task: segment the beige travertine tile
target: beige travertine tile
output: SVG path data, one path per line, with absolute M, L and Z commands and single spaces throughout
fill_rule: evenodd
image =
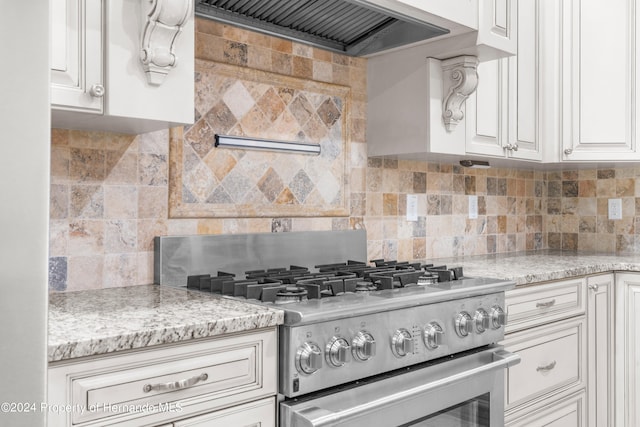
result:
M 70 256 L 68 259 L 68 272 L 67 291 L 73 291 L 89 289 L 99 289 L 103 287 L 104 256 Z
M 104 214 L 104 218 L 115 219 L 137 219 L 138 215 L 138 192 L 137 187 L 132 185 L 126 186 L 118 186 L 106 185 L 104 188 L 104 203 L 105 207 Z
M 79 220 L 74 220 L 69 223 L 68 242 L 68 255 L 83 255 L 104 254 L 104 222 L 101 220 L 89 220 L 81 219 Z

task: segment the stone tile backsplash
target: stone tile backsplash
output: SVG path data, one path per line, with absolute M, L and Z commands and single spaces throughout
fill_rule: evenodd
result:
M 555 172 L 548 173 L 547 181 L 548 191 L 547 209 L 545 217 L 545 228 L 548 234 L 548 247 L 555 249 L 613 252 L 636 252 L 640 249 L 638 233 L 640 222 L 640 168 L 634 167 Z M 608 220 L 608 202 L 609 198 L 619 198 L 622 202 L 622 220 Z
M 200 19 L 196 20 L 196 56 L 201 60 L 214 61 L 291 77 L 349 87 L 350 111 L 345 125 L 349 144 L 346 153 L 346 216 L 269 215 L 261 217 L 194 217 L 171 218 L 169 214 L 171 191 L 171 144 L 183 137 L 182 128 L 139 135 L 126 135 L 58 129 L 52 129 L 49 285 L 51 292 L 152 283 L 153 279 L 153 237 L 159 235 L 273 232 L 366 228 L 368 239 L 368 257 L 409 260 L 551 248 L 621 251 L 636 251 L 636 224 L 640 219 L 640 168 L 625 168 L 553 172 L 498 168 L 480 170 L 463 168 L 456 164 L 396 160 L 388 158 L 366 158 L 366 59 L 350 57 Z M 205 186 L 215 183 L 228 174 L 229 159 L 215 159 Z M 623 221 L 609 221 L 606 216 L 608 198 L 619 197 L 623 202 Z M 418 195 L 418 221 L 406 221 L 406 195 Z M 478 195 L 478 219 L 468 219 L 468 195 Z M 266 178 L 256 184 L 263 194 L 275 185 Z M 202 100 L 208 95 L 201 93 L 196 98 Z M 300 210 L 309 209 L 302 201 Z

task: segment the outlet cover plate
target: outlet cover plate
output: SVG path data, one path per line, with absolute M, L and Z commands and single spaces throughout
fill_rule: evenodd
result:
M 478 199 L 477 195 L 470 195 L 468 200 L 469 206 L 469 218 L 472 219 L 477 219 L 478 217 Z
M 608 199 L 608 216 L 610 220 L 618 220 L 622 219 L 622 200 L 618 198 L 619 199 Z
M 418 209 L 417 194 L 407 194 L 406 213 L 406 220 L 414 222 L 418 220 Z

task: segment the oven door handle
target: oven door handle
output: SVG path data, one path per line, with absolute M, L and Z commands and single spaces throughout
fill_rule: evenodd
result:
M 493 361 L 489 363 L 453 374 L 444 378 L 439 379 L 408 389 L 399 391 L 384 397 L 363 403 L 341 411 L 335 412 L 315 406 L 298 411 L 293 414 L 294 426 L 316 427 L 337 425 L 367 413 L 374 409 L 381 410 L 418 395 L 432 391 L 438 388 L 467 380 L 472 377 L 495 370 L 503 369 L 519 363 L 521 359 L 519 355 L 501 349 L 493 352 Z

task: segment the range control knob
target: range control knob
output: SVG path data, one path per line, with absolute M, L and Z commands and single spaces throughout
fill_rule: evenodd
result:
M 423 337 L 425 344 L 428 348 L 432 350 L 438 348 L 442 344 L 443 340 L 444 332 L 441 326 L 436 322 L 430 322 L 424 329 L 423 333 Z
M 459 313 L 456 317 L 455 322 L 455 328 L 457 333 L 460 337 L 464 337 L 468 336 L 471 331 L 472 325 L 472 319 L 468 312 L 463 311 Z
M 490 318 L 488 314 L 485 310 L 480 308 L 475 313 L 474 319 L 475 323 L 475 328 L 477 333 L 482 333 L 489 329 L 490 325 Z
M 495 330 L 499 328 L 506 325 L 507 321 L 507 315 L 504 311 L 500 306 L 493 306 L 490 312 L 490 315 L 492 326 Z
M 360 331 L 355 336 L 352 341 L 352 351 L 354 358 L 358 360 L 363 361 L 367 360 L 375 356 L 376 352 L 376 341 L 370 333 L 364 331 Z
M 350 360 L 350 351 L 351 347 L 347 340 L 341 337 L 333 337 L 331 341 L 327 344 L 325 354 L 326 359 L 329 364 L 335 367 L 339 367 L 342 366 Z
M 311 374 L 322 368 L 322 353 L 320 348 L 317 344 L 310 342 L 306 342 L 300 347 L 299 347 L 296 353 L 296 367 L 299 372 L 305 374 Z
M 413 338 L 411 334 L 408 330 L 404 329 L 396 330 L 392 338 L 392 350 L 393 354 L 397 357 L 403 357 L 408 354 L 413 352 L 414 347 Z

